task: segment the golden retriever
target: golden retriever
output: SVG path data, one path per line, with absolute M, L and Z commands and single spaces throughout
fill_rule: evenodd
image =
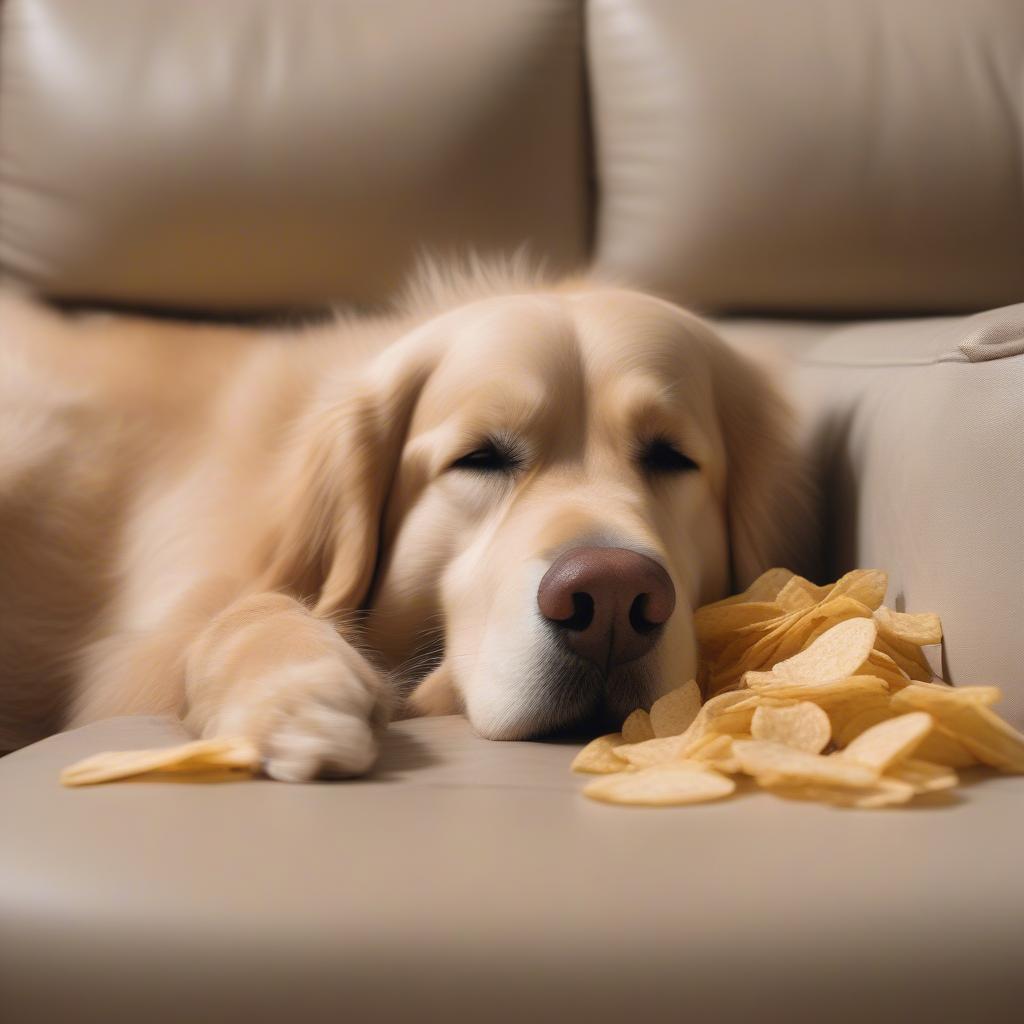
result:
M 61 314 L 8 293 L 0 301 L 0 752 L 109 715 L 175 713 L 199 736 L 243 734 L 258 743 L 269 776 L 286 781 L 359 774 L 373 766 L 380 730 L 392 714 L 465 713 L 478 733 L 497 740 L 531 737 L 602 718 L 612 722 L 694 675 L 697 661 L 691 611 L 776 563 L 797 566 L 808 541 L 808 494 L 793 451 L 786 408 L 761 370 L 726 346 L 703 321 L 664 300 L 584 278 L 547 285 L 520 269 L 424 270 L 390 314 L 286 330 L 208 326 L 98 314 Z

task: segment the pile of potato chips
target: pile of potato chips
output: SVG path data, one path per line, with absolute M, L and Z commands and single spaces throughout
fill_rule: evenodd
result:
M 956 770 L 982 764 L 1008 772 L 1024 772 L 1024 737 L 990 709 L 1002 694 L 994 686 L 951 687 L 935 681 L 920 647 L 941 642 L 941 626 L 937 615 L 900 613 L 882 606 L 888 577 L 878 570 L 854 570 L 831 586 L 817 586 L 785 569 L 770 569 L 743 593 L 701 608 L 694 616 L 701 660 L 700 676 L 627 717 L 620 732 L 595 739 L 576 756 L 573 770 L 603 775 L 583 788 L 586 795 L 609 803 L 676 806 L 721 798 L 735 792 L 737 775 L 781 796 L 862 809 L 907 803 L 918 795 L 949 789 L 959 782 Z

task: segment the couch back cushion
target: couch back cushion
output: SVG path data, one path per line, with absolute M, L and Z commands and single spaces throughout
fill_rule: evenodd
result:
M 600 265 L 709 310 L 849 314 L 974 310 L 1024 300 L 1024 181 L 1021 155 L 1024 124 L 1024 2 L 1010 0 L 591 0 L 588 11 L 588 40 L 599 197 L 596 249 Z
M 341 300 L 370 304 L 386 298 L 421 250 L 508 250 L 527 240 L 556 266 L 575 264 L 586 255 L 588 205 L 580 5 L 572 0 L 402 0 L 401 4 L 336 0 L 8 0 L 0 6 L 0 270 L 54 296 L 141 306 L 252 312 Z

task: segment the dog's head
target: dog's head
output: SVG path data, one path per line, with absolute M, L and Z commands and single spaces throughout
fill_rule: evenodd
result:
M 354 393 L 323 409 L 309 426 L 295 503 L 276 553 L 270 581 L 312 598 L 320 615 L 364 609 L 364 642 L 413 689 L 410 704 L 422 713 L 464 710 L 479 734 L 510 739 L 538 735 L 600 717 L 613 722 L 696 674 L 692 611 L 773 564 L 798 565 L 798 546 L 807 540 L 806 500 L 789 443 L 784 408 L 760 372 L 725 346 L 701 321 L 669 303 L 631 291 L 581 286 L 480 299 L 431 319 L 380 354 Z

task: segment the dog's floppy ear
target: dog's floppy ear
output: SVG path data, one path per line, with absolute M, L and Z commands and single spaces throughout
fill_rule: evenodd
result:
M 716 400 L 726 452 L 726 499 L 733 589 L 742 590 L 767 568 L 780 566 L 815 579 L 818 566 L 818 532 L 815 493 L 795 436 L 795 416 L 765 367 L 721 340 L 714 347 L 713 360 Z
M 380 530 L 385 506 L 418 396 L 429 373 L 428 362 L 415 354 L 390 353 L 376 363 L 365 381 L 354 386 L 352 394 L 327 402 L 297 424 L 286 462 L 281 511 L 268 546 L 269 565 L 261 581 L 261 589 L 282 590 L 310 603 L 318 616 L 359 609 L 369 591 L 377 559 Z

